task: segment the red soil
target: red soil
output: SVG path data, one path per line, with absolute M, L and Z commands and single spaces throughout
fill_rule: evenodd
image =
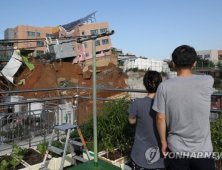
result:
M 82 69 L 78 64 L 74 64 L 74 65 L 70 62 L 63 62 L 61 66 L 59 62 L 54 62 L 54 66 L 59 70 L 56 72 L 53 66 L 48 63 L 39 65 L 35 65 L 35 69 L 31 73 L 27 67 L 22 72 L 17 79 L 17 83 L 22 79 L 26 79 L 25 84 L 18 87 L 20 90 L 33 89 L 52 88 L 59 87 L 57 82 L 57 78 L 65 78 L 66 81 L 70 81 L 72 77 L 78 80 L 78 86 L 92 87 L 92 76 L 88 79 L 84 79 L 84 75 L 80 74 Z M 97 72 L 97 85 L 101 87 L 112 88 L 126 88 L 125 79 L 128 77 L 124 74 L 122 74 L 122 70 L 111 63 L 107 66 L 101 67 L 97 67 L 97 70 L 100 70 L 100 72 Z M 76 90 L 62 90 L 64 91 L 50 91 L 40 92 L 34 93 L 36 92 L 32 92 L 21 94 L 26 98 L 46 98 L 62 96 L 69 96 L 75 94 Z M 97 97 L 101 97 L 106 98 L 117 94 L 120 92 L 108 91 L 103 91 L 97 90 Z M 92 90 L 80 90 L 80 95 L 88 96 L 92 96 Z M 85 103 L 87 106 L 87 110 L 90 111 L 92 110 L 92 101 L 88 101 Z M 84 118 L 84 114 L 78 116 L 81 118 L 79 119 L 81 123 Z M 102 107 L 102 102 L 98 102 L 98 108 Z M 84 107 L 78 109 L 83 112 Z M 93 68 L 89 66 L 89 71 Z M 66 91 L 66 95 L 62 92 Z M 77 85 L 77 84 L 73 84 L 73 86 Z

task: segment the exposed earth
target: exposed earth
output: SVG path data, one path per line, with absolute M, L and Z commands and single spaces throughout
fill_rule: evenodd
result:
M 32 71 L 29 70 L 28 67 L 24 67 L 24 70 L 20 71 L 18 78 L 16 80 L 16 84 L 19 88 L 19 90 L 36 89 L 53 88 L 57 87 L 61 87 L 62 83 L 64 82 L 68 83 L 68 86 L 73 86 L 92 87 L 92 68 L 91 64 L 88 68 L 88 71 L 83 73 L 80 64 L 72 64 L 72 62 L 54 62 L 53 64 L 47 63 L 44 64 L 33 59 L 31 63 L 35 64 L 35 69 Z M 97 87 L 116 88 L 126 88 L 125 79 L 127 79 L 127 74 L 123 73 L 121 69 L 113 64 L 114 63 L 109 63 L 109 66 L 97 67 Z M 49 91 L 39 92 L 32 92 L 20 94 L 21 95 L 28 99 L 31 98 L 39 98 L 37 99 L 46 98 L 56 97 L 63 96 L 72 96 L 76 94 L 76 89 L 72 90 Z M 79 122 L 85 121 L 86 114 L 92 111 L 92 100 L 87 100 L 84 103 L 85 107 L 81 104 L 84 100 L 80 100 L 79 115 Z M 120 95 L 120 92 L 110 91 L 105 91 L 97 90 L 97 97 L 106 98 L 114 97 Z M 79 89 L 79 93 L 82 96 L 88 96 L 92 97 L 92 90 Z M 102 107 L 103 101 L 97 101 L 97 105 L 98 109 Z M 18 85 L 21 79 L 25 79 L 25 83 L 22 85 Z M 126 95 L 126 92 L 121 94 Z

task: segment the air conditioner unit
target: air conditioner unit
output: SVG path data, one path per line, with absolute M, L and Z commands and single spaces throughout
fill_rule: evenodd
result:
M 58 125 L 67 124 L 65 123 L 69 124 L 73 124 L 74 120 L 74 111 L 73 104 L 71 102 L 57 106 L 59 107 L 58 110 L 57 114 L 56 115 L 56 123 L 54 124 Z
M 28 111 L 29 111 L 31 112 L 27 115 L 35 116 L 36 117 L 40 117 L 43 111 L 43 108 L 44 104 L 40 102 L 34 102 L 29 104 L 28 105 Z M 26 99 L 29 100 L 37 100 L 35 98 L 33 99 Z
M 24 105 L 20 104 L 16 104 L 18 105 L 9 105 L 5 106 L 5 113 L 16 113 L 24 111 Z M 5 97 L 4 98 L 4 103 L 14 102 L 18 102 L 23 100 L 23 96 L 7 96 Z

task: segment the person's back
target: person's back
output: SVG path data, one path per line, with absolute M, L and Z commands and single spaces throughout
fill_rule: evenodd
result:
M 168 140 L 168 147 L 171 151 L 176 152 L 199 152 L 212 151 L 212 148 L 209 124 L 210 108 L 210 97 L 212 93 L 213 78 L 211 76 L 203 75 L 194 75 L 186 77 L 177 77 L 168 80 L 164 82 L 160 85 L 160 88 L 164 94 L 164 96 L 167 96 L 165 100 L 168 106 L 165 108 L 168 133 L 167 142 Z
M 149 93 L 147 97 L 135 99 L 128 109 L 129 115 L 129 121 L 131 124 L 136 123 L 135 139 L 131 154 L 131 157 L 133 161 L 133 165 L 132 170 L 146 169 L 164 169 L 165 167 L 164 158 L 160 151 L 161 145 L 156 126 L 156 112 L 152 108 L 153 103 L 156 90 L 158 86 L 162 80 L 161 76 L 158 72 L 154 71 L 147 71 L 144 77 L 144 84 L 146 88 Z
M 161 83 L 158 88 L 153 107 L 154 110 L 158 112 L 157 117 L 157 125 L 162 145 L 162 150 L 163 154 L 167 155 L 167 148 L 169 148 L 170 152 L 178 152 L 187 156 L 185 159 L 179 159 L 173 158 L 169 160 L 170 165 L 170 169 L 176 170 L 191 169 L 199 170 L 210 169 L 214 170 L 213 159 L 208 159 L 203 156 L 199 158 L 193 153 L 202 152 L 212 152 L 212 145 L 211 141 L 209 117 L 210 117 L 210 103 L 211 95 L 213 92 L 213 79 L 211 76 L 203 75 L 192 75 L 191 70 L 196 64 L 196 52 L 193 48 L 186 45 L 184 45 L 175 49 L 172 55 L 173 64 L 179 76 Z M 195 159 L 191 159 L 191 156 L 196 157 Z M 167 141 L 165 136 L 167 131 Z

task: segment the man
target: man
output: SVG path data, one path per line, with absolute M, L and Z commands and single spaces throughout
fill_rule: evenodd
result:
M 162 82 L 158 88 L 153 106 L 152 108 L 157 112 L 156 118 L 157 120 L 157 128 L 160 136 L 162 147 L 162 152 L 165 156 L 169 153 L 168 158 L 170 169 L 173 170 L 214 170 L 214 160 L 205 156 L 203 154 L 212 152 L 212 148 L 209 117 L 210 115 L 210 107 L 211 95 L 213 92 L 213 85 L 214 81 L 212 77 L 207 75 L 193 75 L 191 71 L 196 65 L 196 61 L 197 55 L 195 49 L 187 45 L 183 45 L 178 47 L 173 51 L 172 56 L 173 66 L 177 72 L 178 76 L 169 80 Z M 171 152 L 184 156 L 179 158 L 178 155 L 173 155 L 178 157 L 172 157 Z M 200 151 L 203 155 L 197 156 Z M 165 138 L 167 133 L 167 139 Z

